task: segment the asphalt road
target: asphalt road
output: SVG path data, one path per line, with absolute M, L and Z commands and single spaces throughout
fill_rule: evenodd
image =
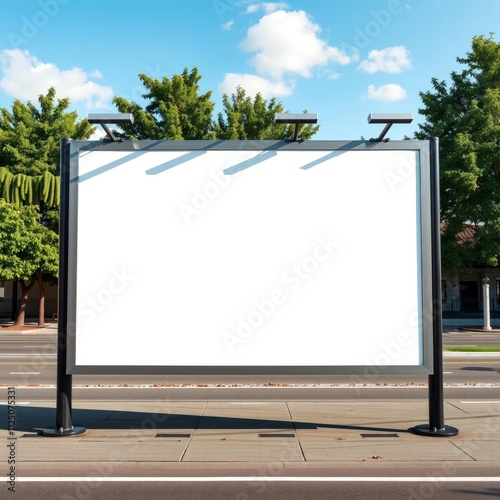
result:
M 259 376 L 255 375 L 207 376 L 165 375 L 74 375 L 72 385 L 76 388 L 84 386 L 112 386 L 151 385 L 181 388 L 185 386 L 215 385 L 232 386 L 266 385 L 270 387 L 296 386 L 298 390 L 304 383 L 310 386 L 318 385 L 315 391 L 354 385 L 358 386 L 354 395 L 359 397 L 359 391 L 364 387 L 391 385 L 411 387 L 411 394 L 415 394 L 413 386 L 426 386 L 428 377 L 424 375 L 345 375 Z M 56 385 L 56 342 L 55 335 L 33 334 L 28 335 L 10 334 L 2 334 L 0 341 L 0 382 L 5 385 L 25 386 Z M 451 388 L 455 385 L 485 385 L 500 384 L 500 352 L 498 357 L 444 358 L 444 374 L 445 386 Z M 444 333 L 444 345 L 494 345 L 491 334 Z M 349 397 L 348 386 L 343 394 Z M 492 337 L 500 338 L 498 334 Z
M 76 498 L 122 500 L 123 498 L 157 500 L 169 498 L 180 500 L 249 500 L 253 499 L 266 500 L 372 499 L 401 500 L 442 499 L 473 500 L 498 498 L 500 494 L 500 485 L 497 465 L 427 462 L 423 463 L 349 464 L 298 464 L 288 463 L 238 464 L 139 464 L 64 464 L 58 467 L 53 464 L 25 464 L 19 467 L 20 479 L 17 483 L 15 496 L 5 490 L 0 492 L 0 498 L 35 498 L 39 500 L 67 500 Z M 73 476 L 86 477 L 87 481 L 74 481 Z M 111 476 L 110 480 L 100 480 L 105 476 Z M 52 478 L 44 481 L 43 476 Z M 22 477 L 30 480 L 23 482 Z
M 174 498 L 178 500 L 218 499 L 222 500 L 279 499 L 295 500 L 320 499 L 379 499 L 393 500 L 438 498 L 475 500 L 500 497 L 498 463 L 456 462 L 370 463 L 261 463 L 257 464 L 217 463 L 190 464 L 164 463 L 19 463 L 15 495 L 7 490 L 8 483 L 4 482 L 0 490 L 0 498 L 35 498 L 40 500 L 99 499 L 155 499 Z M 389 399 L 427 399 L 427 376 L 392 375 L 368 378 L 364 376 L 225 376 L 197 377 L 179 376 L 79 375 L 73 377 L 73 401 L 134 401 L 163 399 L 182 400 L 250 400 Z M 0 342 L 0 382 L 17 386 L 18 402 L 55 401 L 56 359 L 54 335 L 15 335 L 2 335 Z M 499 400 L 500 374 L 500 357 L 445 358 L 445 399 Z M 444 333 L 444 345 L 495 345 L 487 334 Z
M 481 332 L 479 328 L 479 331 L 470 332 L 468 331 L 448 331 L 443 333 L 443 345 L 445 346 L 468 345 L 466 346 L 475 345 L 500 346 L 500 335 L 498 331 L 492 332 L 486 332 L 488 331 Z

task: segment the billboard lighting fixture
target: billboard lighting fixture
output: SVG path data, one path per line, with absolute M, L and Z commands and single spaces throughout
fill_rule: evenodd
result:
M 295 125 L 293 138 L 284 139 L 288 142 L 301 142 L 304 140 L 298 136 L 300 125 L 305 124 L 313 124 L 317 123 L 318 119 L 318 115 L 315 113 L 301 113 L 297 114 L 287 113 L 275 113 L 275 124 L 293 124 Z
M 400 113 L 396 114 L 368 114 L 368 124 L 376 123 L 381 124 L 387 124 L 384 128 L 378 138 L 371 138 L 370 141 L 373 142 L 387 142 L 391 139 L 383 139 L 393 124 L 407 124 L 413 122 L 413 114 L 409 113 Z
M 111 130 L 108 128 L 107 124 L 127 124 L 131 125 L 135 122 L 132 114 L 124 113 L 109 113 L 107 114 L 89 114 L 87 118 L 88 122 L 92 124 L 100 124 L 106 133 L 108 138 L 104 139 L 113 142 L 117 142 L 122 140 L 115 137 Z

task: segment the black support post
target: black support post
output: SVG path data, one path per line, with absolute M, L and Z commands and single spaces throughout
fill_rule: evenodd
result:
M 43 436 L 70 436 L 80 434 L 87 430 L 83 427 L 74 427 L 72 420 L 72 375 L 67 374 L 67 352 L 68 326 L 68 273 L 69 239 L 68 231 L 69 227 L 69 196 L 71 139 L 63 138 L 61 142 L 60 171 L 60 187 L 61 191 L 60 202 L 59 266 L 58 295 L 58 324 L 57 347 L 57 388 L 56 411 L 56 429 L 42 429 Z
M 431 199 L 431 222 L 432 298 L 433 359 L 433 373 L 428 376 L 429 420 L 429 424 L 418 425 L 413 428 L 413 432 L 421 435 L 447 437 L 458 435 L 458 429 L 444 424 L 444 399 L 442 325 L 441 273 L 441 248 L 440 243 L 441 233 L 440 224 L 439 165 L 439 138 L 431 138 L 429 142 L 430 148 L 430 177 Z

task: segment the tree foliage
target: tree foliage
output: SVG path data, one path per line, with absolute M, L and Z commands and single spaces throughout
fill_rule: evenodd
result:
M 132 113 L 134 117 L 134 124 L 121 126 L 124 132 L 123 136 L 133 139 L 166 140 L 178 140 L 213 139 L 212 126 L 212 114 L 215 106 L 211 99 L 211 90 L 201 95 L 199 82 L 202 78 L 196 67 L 189 71 L 186 67 L 181 75 L 174 74 L 172 78 L 164 77 L 160 80 L 151 78 L 144 74 L 138 74 L 147 92 L 141 96 L 149 102 L 144 108 L 134 102 L 130 102 L 122 97 L 115 97 L 113 101 L 120 113 Z
M 11 111 L 6 108 L 0 108 L 0 197 L 18 207 L 22 205 L 39 205 L 41 212 L 41 221 L 50 228 L 57 230 L 58 224 L 59 186 L 60 138 L 69 137 L 79 140 L 89 138 L 93 130 L 87 120 L 78 120 L 77 112 L 68 112 L 69 98 L 57 99 L 55 88 L 50 88 L 45 95 L 40 95 L 38 100 L 39 108 L 30 102 L 25 104 L 18 100 L 14 101 Z
M 223 94 L 223 113 L 218 113 L 218 119 L 213 128 L 218 139 L 232 140 L 269 139 L 282 140 L 293 136 L 294 129 L 293 125 L 275 124 L 275 114 L 285 112 L 283 105 L 274 98 L 266 101 L 260 93 L 251 98 L 241 86 L 230 96 Z M 306 125 L 301 128 L 300 135 L 303 139 L 308 139 L 317 132 L 320 126 Z
M 239 86 L 232 95 L 223 94 L 223 110 L 214 122 L 212 118 L 215 105 L 211 100 L 211 91 L 200 95 L 200 84 L 201 76 L 196 67 L 189 71 L 186 67 L 181 75 L 174 74 L 172 78 L 164 77 L 160 80 L 151 78 L 144 74 L 138 75 L 146 90 L 142 97 L 147 101 L 145 107 L 121 97 L 115 97 L 113 102 L 120 112 L 134 114 L 134 125 L 122 125 L 123 133 L 117 132 L 118 136 L 133 139 L 164 140 L 195 140 L 210 139 L 233 140 L 268 139 L 283 139 L 293 136 L 294 127 L 290 125 L 274 125 L 275 114 L 284 112 L 284 106 L 274 98 L 267 101 L 259 94 L 252 98 Z M 308 125 L 301 129 L 300 136 L 307 140 L 318 131 L 318 126 Z
M 38 207 L 34 205 L 22 206 L 18 208 L 0 198 L 0 279 L 8 281 L 19 280 L 23 293 L 21 304 L 16 324 L 23 325 L 25 311 L 29 292 L 36 281 L 40 281 L 43 273 L 56 277 L 58 273 L 58 238 L 57 234 L 40 223 L 40 212 Z M 25 283 L 30 279 L 32 283 Z M 43 321 L 43 314 L 39 321 Z
M 59 177 L 51 173 L 47 170 L 42 174 L 34 176 L 30 176 L 23 173 L 12 174 L 6 167 L 0 167 L 0 197 L 13 204 L 18 208 L 22 205 L 38 205 L 43 204 L 48 207 L 58 207 L 60 195 Z
M 433 78 L 431 82 L 433 90 L 420 93 L 424 107 L 418 111 L 426 118 L 415 136 L 421 140 L 436 135 L 440 140 L 441 198 L 441 217 L 443 225 L 442 242 L 442 263 L 444 272 L 455 273 L 474 264 L 495 266 L 499 264 L 500 242 L 500 44 L 496 43 L 491 36 L 475 36 L 472 41 L 472 50 L 463 58 L 457 58 L 458 62 L 466 66 L 461 72 L 451 72 L 450 83 Z
M 14 101 L 11 111 L 5 108 L 0 108 L 0 166 L 5 167 L 13 174 L 24 174 L 30 176 L 36 176 L 48 172 L 55 175 L 59 175 L 60 139 L 64 137 L 70 137 L 77 140 L 89 138 L 93 129 L 87 120 L 79 120 L 76 111 L 68 112 L 69 99 L 65 98 L 56 100 L 56 92 L 54 88 L 50 88 L 46 95 L 39 95 L 39 108 L 30 102 L 25 104 L 18 100 Z

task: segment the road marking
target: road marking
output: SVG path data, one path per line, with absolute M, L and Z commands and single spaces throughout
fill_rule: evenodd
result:
M 56 362 L 40 362 L 30 361 L 26 363 L 33 366 L 36 365 L 44 365 L 42 366 L 51 365 L 55 365 L 58 363 Z M 19 365 L 20 363 L 19 361 L 15 362 L 8 362 L 0 361 L 0 365 L 11 365 L 16 364 L 14 365 Z
M 443 372 L 443 374 L 451 374 L 454 372 L 448 372 L 450 371 L 446 372 Z
M 39 372 L 11 372 L 8 374 L 13 375 L 37 375 L 41 373 Z
M 500 401 L 472 401 L 468 400 L 470 401 L 460 401 L 461 404 L 500 404 Z
M 57 356 L 57 353 L 52 354 L 40 353 L 31 354 L 31 353 L 25 354 L 27 353 L 22 354 L 15 353 L 11 354 L 0 354 L 0 357 L 4 358 L 13 357 L 25 357 L 44 356 Z
M 484 360 L 478 361 L 471 359 L 473 357 L 469 357 L 467 360 L 457 361 L 451 361 L 445 360 L 444 363 L 446 365 L 452 364 L 465 365 L 469 365 L 470 363 L 474 363 L 474 365 L 484 364 L 491 365 L 495 365 L 500 364 L 500 361 L 492 360 Z
M 41 348 L 48 347 L 53 347 L 50 345 L 44 344 L 40 345 L 41 344 L 37 345 L 24 345 L 21 347 L 26 348 L 38 348 L 43 347 Z
M 260 477 L 244 476 L 225 476 L 203 477 L 109 477 L 96 476 L 82 477 L 18 477 L 16 477 L 16 482 L 118 482 L 122 481 L 127 482 L 238 482 L 430 482 L 434 483 L 445 482 L 500 482 L 500 477 L 439 477 L 435 476 L 429 477 L 343 477 L 315 477 L 293 476 L 280 477 L 268 476 Z
M 232 402 L 229 404 L 238 405 L 266 405 L 271 403 L 265 402 Z

